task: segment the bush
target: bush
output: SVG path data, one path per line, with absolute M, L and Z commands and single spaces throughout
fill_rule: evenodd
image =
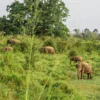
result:
M 70 50 L 68 54 L 68 57 L 74 56 L 78 55 L 78 51 L 74 50 Z
M 20 51 L 23 52 L 27 52 L 25 53 L 29 52 L 31 46 L 30 42 L 30 38 L 25 37 L 22 41 L 20 45 Z
M 55 47 L 55 40 L 54 42 L 53 38 L 49 38 L 45 40 L 43 46 L 50 46 Z
M 56 45 L 57 43 L 57 50 L 60 54 L 61 53 L 68 51 L 66 49 L 67 42 L 62 40 L 58 40 L 60 41 L 57 41 Z

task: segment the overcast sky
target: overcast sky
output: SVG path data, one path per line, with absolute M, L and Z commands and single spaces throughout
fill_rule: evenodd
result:
M 89 28 L 91 31 L 95 28 L 97 28 L 100 32 L 100 0 L 62 0 L 65 2 L 66 6 L 69 10 L 69 15 L 70 15 L 66 23 L 66 24 L 70 30 L 72 30 L 76 28 L 78 28 L 82 30 L 85 28 Z M 0 0 L 0 16 L 2 16 L 6 14 L 6 6 L 10 4 L 11 4 L 11 2 L 15 1 L 13 0 Z M 18 0 L 21 1 L 23 0 Z

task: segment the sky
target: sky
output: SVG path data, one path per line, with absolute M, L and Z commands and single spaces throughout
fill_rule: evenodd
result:
M 100 32 L 100 0 L 62 0 L 65 2 L 66 6 L 69 10 L 69 15 L 70 15 L 66 23 L 66 24 L 68 27 L 68 28 L 72 30 L 76 28 L 77 30 L 77 28 L 83 30 L 86 28 L 90 29 L 92 32 L 96 27 Z
M 86 28 L 90 29 L 92 32 L 96 27 L 100 32 L 100 0 L 62 0 L 65 2 L 66 6 L 69 10 L 69 15 L 70 15 L 67 19 L 66 24 L 67 26 L 71 31 L 75 29 L 80 29 L 81 31 L 85 29 Z M 6 15 L 7 14 L 6 10 L 6 6 L 11 4 L 14 0 L 0 0 L 0 16 Z M 18 0 L 21 1 L 23 0 Z

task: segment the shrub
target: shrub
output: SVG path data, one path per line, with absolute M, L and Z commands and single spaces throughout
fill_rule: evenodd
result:
M 78 51 L 74 50 L 70 50 L 68 54 L 68 57 L 74 56 L 78 55 Z
M 29 52 L 31 46 L 30 45 L 30 38 L 26 38 L 26 36 L 22 41 L 20 45 L 20 51 L 23 52 L 27 52 L 25 53 Z
M 60 54 L 61 53 L 68 51 L 66 49 L 67 42 L 62 40 L 58 40 L 56 44 L 57 44 L 57 50 Z
M 51 38 L 49 38 L 45 40 L 43 46 L 50 46 L 55 47 L 55 41 Z

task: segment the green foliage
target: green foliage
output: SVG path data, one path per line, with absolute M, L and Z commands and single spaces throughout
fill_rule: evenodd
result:
M 49 36 L 49 38 L 45 40 L 43 46 L 50 46 L 55 47 L 55 43 L 53 38 L 52 37 L 50 38 Z
M 10 28 L 9 33 L 5 30 L 3 30 L 7 33 L 6 34 L 14 33 L 12 34 L 17 34 L 21 33 L 22 30 L 23 32 L 22 28 L 25 22 L 25 17 L 24 19 L 25 15 L 25 10 L 24 12 L 25 9 L 24 4 L 19 2 L 20 1 L 16 1 L 14 2 L 9 6 L 7 6 L 7 12 L 9 12 L 9 15 L 7 16 L 9 19 L 9 26 Z
M 0 31 L 2 31 L 6 32 L 6 34 L 24 34 L 32 35 L 34 34 L 38 36 L 47 35 L 52 35 L 62 37 L 64 38 L 68 37 L 69 33 L 68 35 L 69 30 L 64 23 L 64 22 L 68 16 L 69 11 L 62 0 L 49 0 L 45 1 L 41 0 L 24 0 L 23 3 L 18 2 L 20 1 L 15 1 L 10 5 L 7 6 L 7 12 L 9 13 L 6 18 L 5 16 L 4 16 L 0 18 Z
M 28 92 L 28 100 L 88 100 L 99 100 L 100 98 L 99 94 L 100 90 L 100 66 L 99 68 L 100 62 L 99 64 L 100 59 L 99 54 L 100 56 L 100 41 L 98 40 L 82 40 L 75 38 L 71 37 L 67 39 L 56 38 L 52 37 L 46 37 L 44 40 L 35 36 L 34 35 L 31 42 L 31 36 L 19 36 L 21 35 L 15 37 L 20 40 L 22 44 L 21 44 L 13 46 L 14 47 L 16 51 L 10 52 L 0 52 L 0 100 L 6 100 L 4 99 L 11 100 L 25 100 L 26 89 L 27 85 L 29 85 Z M 85 61 L 92 65 L 93 71 L 92 80 L 88 80 L 86 79 L 86 75 L 84 74 L 85 79 L 83 80 L 77 80 L 77 71 L 75 67 L 75 63 L 71 64 L 70 64 L 68 55 L 69 56 L 73 56 L 71 55 L 81 55 Z M 57 51 L 55 55 L 43 54 L 39 53 L 39 50 L 41 46 L 45 45 L 43 46 L 48 45 L 55 47 Z M 1 41 L 0 44 L 0 48 L 1 48 L 6 45 L 6 42 L 9 37 L 3 36 L 4 37 L 0 37 Z M 32 54 L 30 59 L 29 53 L 30 55 L 30 50 L 32 50 Z M 27 79 L 27 75 L 29 75 L 30 80 L 26 81 Z M 29 68 L 29 61 L 31 65 Z M 33 44 L 31 49 L 31 43 Z M 27 74 L 28 72 L 29 70 L 29 74 Z
M 62 53 L 67 51 L 67 47 L 66 44 L 67 46 L 67 41 L 62 39 L 63 38 L 59 38 L 55 39 L 54 37 L 46 37 L 46 38 L 43 42 L 43 46 L 50 46 L 54 47 L 57 53 Z
M 79 55 L 78 54 L 76 50 L 70 50 L 69 55 L 68 53 L 68 57 Z
M 62 40 L 57 40 L 57 44 L 56 42 L 57 48 L 57 52 L 62 53 L 67 51 L 66 47 L 67 43 L 66 41 Z
M 44 1 L 44 4 L 41 0 L 41 4 L 40 6 L 42 10 L 41 19 L 42 19 L 39 23 L 39 33 L 41 33 L 40 35 L 44 34 L 48 35 L 52 35 L 52 34 L 56 36 L 58 36 L 67 37 L 68 35 L 68 31 L 69 31 L 67 27 L 65 26 L 63 22 L 67 19 L 65 18 L 68 17 L 68 10 L 65 6 L 64 2 L 60 0 L 47 0 L 49 1 Z
M 25 53 L 26 51 L 26 53 L 29 52 L 30 48 L 30 38 L 28 38 L 24 37 L 24 38 L 21 42 L 20 47 L 21 51 Z

